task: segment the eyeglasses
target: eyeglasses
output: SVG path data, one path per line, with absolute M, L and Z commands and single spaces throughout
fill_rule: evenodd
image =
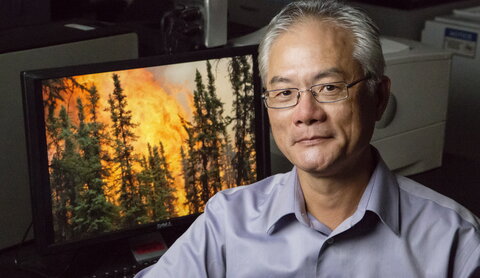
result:
M 331 103 L 341 101 L 348 98 L 348 89 L 363 81 L 371 78 L 368 76 L 350 83 L 347 83 L 343 81 L 318 84 L 312 86 L 308 89 L 302 90 L 295 88 L 276 89 L 263 92 L 262 97 L 266 108 L 279 109 L 292 107 L 297 105 L 299 101 L 302 92 L 308 91 L 311 92 L 316 101 L 320 103 Z

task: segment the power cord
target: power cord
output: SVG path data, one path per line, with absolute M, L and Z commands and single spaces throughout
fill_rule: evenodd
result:
M 19 260 L 19 256 L 20 252 L 24 246 L 28 235 L 33 225 L 33 222 L 31 222 L 24 233 L 20 243 L 15 246 L 13 261 L 13 264 L 9 263 L 5 265 L 0 266 L 0 273 L 6 277 L 18 277 L 45 278 L 49 278 L 49 276 L 42 272 L 38 270 L 24 266 L 23 263 Z
M 69 270 L 76 258 L 78 254 L 78 250 L 77 249 L 69 260 L 65 268 L 61 270 L 58 274 L 53 275 L 34 267 L 25 265 L 25 261 L 19 259 L 19 255 L 21 251 L 25 244 L 28 234 L 33 226 L 33 222 L 31 222 L 26 230 L 23 235 L 21 242 L 15 247 L 16 249 L 14 254 L 13 263 L 12 265 L 4 265 L 0 267 L 4 272 L 11 273 L 16 273 L 12 275 L 21 275 L 20 277 L 45 278 L 63 278 L 65 274 Z M 4 276 L 7 277 L 15 277 L 13 276 Z
M 24 245 L 25 242 L 28 235 L 33 225 L 33 220 L 29 225 L 24 234 L 20 243 L 18 244 L 17 249 L 14 256 L 14 265 L 18 266 L 19 265 L 18 256 L 20 251 Z

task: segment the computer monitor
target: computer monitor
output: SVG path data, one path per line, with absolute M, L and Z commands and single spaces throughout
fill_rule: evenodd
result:
M 23 72 L 24 105 L 35 240 L 40 249 L 47 252 L 138 235 L 167 227 L 189 223 L 202 211 L 205 204 L 212 195 L 223 189 L 249 184 L 268 175 L 270 171 L 267 122 L 265 110 L 261 104 L 259 93 L 260 85 L 256 62 L 256 46 L 249 47 L 207 50 L 183 54 L 45 70 Z

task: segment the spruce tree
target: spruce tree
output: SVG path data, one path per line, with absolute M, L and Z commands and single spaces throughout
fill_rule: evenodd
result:
M 134 129 L 137 125 L 132 122 L 132 117 L 131 112 L 127 107 L 127 100 L 118 75 L 113 73 L 112 77 L 114 85 L 114 89 L 108 100 L 110 115 L 112 123 L 113 143 L 114 154 L 112 160 L 117 165 L 120 176 L 117 180 L 120 185 L 120 194 L 119 201 L 123 210 L 125 225 L 130 226 L 138 223 L 137 218 L 142 216 L 141 201 L 138 191 L 138 187 L 135 180 L 135 173 L 133 168 L 136 158 L 133 152 L 133 148 L 132 144 L 137 138 L 134 133 Z
M 235 179 L 236 185 L 248 184 L 254 182 L 256 179 L 254 155 L 255 154 L 254 141 L 252 134 L 254 134 L 254 116 L 253 77 L 251 72 L 251 68 L 246 57 L 242 56 L 233 57 L 230 63 L 229 70 L 230 80 L 234 95 L 233 110 L 234 117 L 232 118 L 234 124 L 233 129 L 235 133 L 235 154 L 232 160 L 232 164 L 235 171 Z
M 155 208 L 152 201 L 155 197 L 153 195 L 153 176 L 151 168 L 150 169 L 148 161 L 147 156 L 143 155 L 139 160 L 139 162 L 141 169 L 136 175 L 136 179 L 138 183 L 138 197 L 141 203 L 136 205 L 145 213 L 142 217 L 137 217 L 137 223 L 149 223 L 155 219 Z M 151 145 L 148 145 L 149 150 Z
M 66 100 L 70 99 L 77 89 L 82 89 L 82 86 L 76 82 L 73 77 L 66 78 L 52 79 L 45 81 L 42 85 L 42 90 L 44 98 L 44 102 L 47 144 L 47 150 L 49 157 L 50 185 L 51 189 L 54 229 L 56 240 L 69 240 L 73 236 L 72 221 L 73 209 L 76 204 L 76 187 L 80 181 L 77 172 L 79 164 L 79 157 L 77 149 L 77 143 L 75 137 L 76 127 L 72 125 L 72 122 L 68 113 L 68 103 Z
M 145 211 L 147 211 L 149 216 L 148 221 L 158 221 L 166 218 L 175 216 L 175 203 L 176 199 L 174 195 L 174 179 L 169 169 L 162 143 L 160 142 L 159 147 L 148 144 L 148 158 L 144 156 L 141 160 L 140 163 L 143 170 L 137 175 L 140 186 L 140 193 L 145 204 Z
M 169 168 L 163 144 L 160 141 L 159 146 L 159 165 L 162 171 L 162 175 L 164 176 L 164 183 L 162 186 L 162 191 L 163 193 L 162 200 L 168 214 L 168 216 L 176 216 L 175 206 L 176 198 L 174 194 L 175 190 L 174 185 L 175 180 Z
M 166 181 L 161 164 L 159 152 L 156 146 L 152 148 L 148 145 L 149 153 L 149 166 L 151 170 L 152 178 L 152 185 L 153 191 L 151 195 L 151 199 L 150 203 L 154 213 L 153 216 L 155 220 L 161 219 L 167 216 L 167 211 L 165 206 L 163 202 L 164 196 L 164 190 L 163 190 L 166 185 Z
M 200 193 L 199 182 L 197 176 L 197 170 L 199 164 L 199 160 L 197 157 L 197 153 L 195 149 L 194 131 L 190 123 L 188 122 L 180 116 L 180 119 L 184 128 L 187 133 L 187 137 L 186 142 L 187 149 L 186 152 L 182 145 L 181 149 L 182 165 L 185 179 L 184 182 L 184 188 L 186 196 L 186 204 L 188 208 L 190 213 L 197 213 L 201 212 L 202 206 L 201 198 Z
M 81 85 L 77 83 L 73 77 L 69 77 L 67 78 L 47 79 L 42 85 L 42 91 L 44 98 L 44 102 L 43 100 L 46 116 L 46 133 L 48 141 L 48 145 L 47 147 L 49 152 L 55 154 L 59 154 L 63 151 L 59 141 L 61 128 L 59 118 L 59 107 L 63 102 L 66 106 L 65 100 L 70 98 L 77 88 L 81 88 Z
M 248 60 L 247 56 L 240 56 L 240 60 L 243 83 L 243 93 L 241 101 L 244 113 L 242 120 L 244 124 L 246 132 L 244 136 L 245 146 L 246 150 L 245 155 L 246 167 L 246 174 L 247 172 L 245 183 L 249 184 L 255 182 L 257 178 L 256 170 L 255 141 L 255 110 L 254 101 L 253 78 L 253 70 Z
M 224 105 L 218 97 L 216 91 L 215 82 L 215 78 L 212 71 L 211 63 L 207 60 L 206 64 L 207 68 L 207 78 L 208 82 L 207 89 L 207 96 L 206 103 L 207 117 L 210 121 L 208 128 L 208 139 L 209 145 L 208 147 L 210 155 L 209 157 L 210 163 L 209 175 L 210 179 L 211 194 L 209 197 L 222 189 L 222 182 L 220 174 L 222 166 L 221 165 L 222 151 L 226 141 L 225 139 L 227 135 L 226 130 L 226 124 L 223 115 L 223 105 Z
M 98 93 L 93 85 L 88 91 L 89 96 L 90 116 L 91 123 L 86 121 L 84 106 L 80 98 L 77 99 L 77 107 L 79 124 L 76 138 L 79 146 L 80 158 L 80 165 L 78 173 L 80 180 L 80 184 L 76 187 L 77 195 L 77 201 L 74 210 L 73 218 L 74 232 L 80 236 L 87 234 L 88 235 L 113 230 L 116 216 L 115 207 L 107 201 L 104 192 L 106 186 L 104 179 L 106 175 L 106 171 L 102 166 L 100 154 L 101 153 L 100 136 L 103 125 L 97 122 L 96 111 L 98 107 Z
M 74 127 L 72 126 L 70 118 L 64 106 L 61 106 L 58 117 L 58 121 L 60 129 L 58 133 L 58 141 L 61 148 L 52 158 L 50 166 L 51 177 L 50 181 L 51 185 L 54 216 L 57 231 L 56 234 L 59 239 L 66 240 L 71 239 L 73 235 L 72 222 L 73 209 L 76 205 L 76 188 L 80 182 L 78 174 L 79 162 L 80 158 L 76 150 L 74 134 Z
M 197 189 L 195 191 L 199 193 L 200 205 L 203 209 L 203 207 L 212 195 L 219 191 L 222 187 L 221 174 L 221 162 L 222 156 L 221 152 L 225 143 L 226 127 L 225 119 L 223 117 L 223 104 L 218 97 L 216 93 L 215 80 L 210 62 L 208 60 L 206 64 L 207 72 L 207 87 L 204 85 L 201 73 L 197 69 L 195 77 L 196 88 L 194 91 L 194 106 L 193 119 L 189 127 L 193 142 L 193 147 L 191 157 L 195 158 L 195 175 L 198 182 L 196 185 Z
M 207 108 L 207 95 L 200 72 L 197 69 L 195 78 L 196 88 L 194 92 L 194 104 L 195 108 L 194 112 L 192 125 L 194 140 L 199 146 L 194 148 L 194 156 L 199 160 L 195 162 L 198 163 L 196 174 L 200 183 L 198 186 L 199 187 L 201 206 L 203 206 L 209 198 L 211 194 L 209 184 L 209 155 L 210 149 L 208 139 L 209 141 L 208 125 L 210 120 L 207 116 L 208 111 Z

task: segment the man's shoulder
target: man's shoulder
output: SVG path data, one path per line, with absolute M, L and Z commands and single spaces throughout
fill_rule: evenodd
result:
M 273 175 L 251 184 L 236 187 L 223 190 L 214 195 L 209 201 L 210 205 L 219 206 L 229 205 L 238 206 L 248 205 L 249 206 L 258 206 L 280 189 L 286 184 L 286 180 L 292 175 L 292 172 L 277 174 Z
M 417 213 L 427 215 L 433 221 L 441 221 L 443 220 L 452 221 L 462 226 L 468 226 L 476 230 L 480 230 L 480 219 L 458 202 L 430 188 L 408 178 L 401 176 L 397 176 L 397 180 L 399 185 L 402 203 L 407 208 L 411 210 L 416 210 Z

